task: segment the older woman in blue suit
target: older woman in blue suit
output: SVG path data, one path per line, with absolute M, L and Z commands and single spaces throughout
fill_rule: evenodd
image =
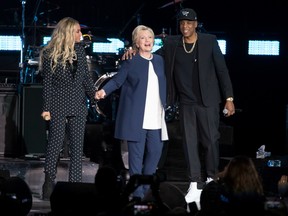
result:
M 162 57 L 151 52 L 154 44 L 154 33 L 152 29 L 143 25 L 139 25 L 133 30 L 132 35 L 133 45 L 138 51 L 134 58 L 123 62 L 117 74 L 96 93 L 96 99 L 101 99 L 105 97 L 121 87 L 119 102 L 115 125 L 115 138 L 127 141 L 129 162 L 129 176 L 137 174 L 144 175 L 151 175 L 155 173 L 162 153 L 163 141 L 168 139 L 167 130 L 165 120 L 165 114 L 164 107 L 166 103 L 166 79 L 164 69 L 164 62 Z M 149 185 L 140 185 L 133 193 L 133 198 L 138 199 L 142 199 L 149 188 Z

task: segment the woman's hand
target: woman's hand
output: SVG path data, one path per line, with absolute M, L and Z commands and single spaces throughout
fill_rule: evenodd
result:
M 97 100 L 105 98 L 106 94 L 104 90 L 102 89 L 98 91 L 96 91 L 95 96 L 96 101 Z
M 50 112 L 49 111 L 46 111 L 42 112 L 41 116 L 45 121 L 49 121 L 51 118 Z

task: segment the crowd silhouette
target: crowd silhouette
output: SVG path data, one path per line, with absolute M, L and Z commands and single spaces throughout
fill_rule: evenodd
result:
M 199 211 L 195 203 L 191 203 L 187 206 L 184 198 L 184 194 L 167 183 L 165 174 L 158 171 L 152 175 L 134 175 L 127 178 L 119 173 L 119 171 L 110 165 L 104 165 L 99 167 L 95 175 L 94 183 L 81 183 L 57 182 L 50 199 L 51 207 L 51 211 L 46 214 L 41 214 L 50 216 L 79 214 L 84 215 L 109 216 L 124 216 L 147 215 L 167 216 L 171 215 L 204 216 L 215 216 L 242 215 L 252 213 L 265 216 L 282 216 L 287 215 L 288 175 L 282 175 L 278 182 L 279 193 L 272 197 L 264 191 L 261 177 L 258 172 L 252 159 L 246 156 L 239 155 L 232 158 L 222 171 L 218 173 L 214 180 L 208 183 L 204 188 L 201 194 L 200 201 L 201 208 Z M 19 177 L 10 177 L 9 174 L 0 176 L 0 205 L 1 211 L 9 212 L 9 215 L 28 216 L 32 206 L 32 194 L 30 189 L 24 180 Z M 136 200 L 132 199 L 133 191 L 141 185 L 150 185 L 150 190 L 142 200 Z

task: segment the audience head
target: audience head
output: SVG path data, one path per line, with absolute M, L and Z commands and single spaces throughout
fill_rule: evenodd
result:
M 236 156 L 230 160 L 228 164 L 224 169 L 224 171 L 219 173 L 219 178 L 224 181 L 226 185 L 235 193 L 256 193 L 262 195 L 264 195 L 263 184 L 262 186 L 262 181 L 256 168 L 254 163 L 251 158 L 250 158 L 246 156 L 239 155 L 241 156 Z
M 99 168 L 95 176 L 95 185 L 98 192 L 105 195 L 113 193 L 118 194 L 120 194 L 120 185 L 118 180 L 118 176 L 116 170 L 110 166 L 103 166 Z
M 254 163 L 250 157 L 240 155 L 233 158 L 231 160 L 221 173 L 219 173 L 219 180 L 220 184 L 224 187 L 225 193 L 227 194 L 228 208 L 227 210 L 229 214 L 238 215 L 242 215 L 249 212 L 253 211 L 260 215 L 264 214 L 264 207 L 266 199 L 264 193 L 262 182 L 261 178 L 256 168 Z

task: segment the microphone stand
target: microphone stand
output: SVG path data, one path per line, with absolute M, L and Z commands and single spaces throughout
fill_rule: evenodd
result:
M 36 30 L 38 18 L 37 16 L 39 8 L 40 5 L 42 0 L 38 0 L 37 3 L 37 5 L 35 9 L 34 15 L 33 22 L 31 26 L 32 26 L 34 22 L 34 29 L 33 40 L 33 44 L 35 48 L 36 44 Z
M 37 5 L 35 9 L 34 14 L 33 20 L 31 26 L 33 26 L 33 46 L 31 50 L 31 56 L 28 56 L 34 58 L 34 52 L 36 48 L 36 31 L 38 19 L 37 15 L 38 13 L 39 7 L 41 3 L 42 0 L 37 0 Z M 35 69 L 32 69 L 27 67 L 25 71 L 24 82 L 25 83 L 27 83 L 27 79 L 30 75 L 30 83 L 34 83 Z M 28 48 L 29 50 L 29 45 Z
M 26 0 L 21 0 L 22 6 L 22 29 L 21 40 L 21 44 L 20 61 L 19 65 L 20 71 L 20 84 L 24 83 L 23 82 L 23 73 L 24 65 L 23 60 L 25 44 L 25 10 Z

